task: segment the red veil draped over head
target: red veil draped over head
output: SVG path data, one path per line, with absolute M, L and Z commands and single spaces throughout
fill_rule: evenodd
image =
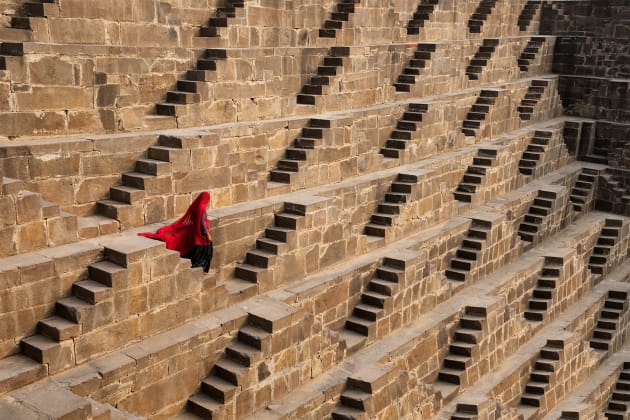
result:
M 207 192 L 202 192 L 189 207 L 184 215 L 176 221 L 169 225 L 158 229 L 156 233 L 148 232 L 139 233 L 139 235 L 149 238 L 158 239 L 166 243 L 166 249 L 179 251 L 180 256 L 185 254 L 192 249 L 194 245 L 208 245 L 210 242 L 208 238 L 201 230 L 201 223 L 203 222 L 208 232 L 210 232 L 206 212 L 206 208 L 210 200 L 210 194 Z

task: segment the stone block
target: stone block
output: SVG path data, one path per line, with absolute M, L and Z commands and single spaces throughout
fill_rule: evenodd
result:
M 18 253 L 23 253 L 46 247 L 47 243 L 46 222 L 44 221 L 38 221 L 17 226 L 16 239 L 16 244 Z

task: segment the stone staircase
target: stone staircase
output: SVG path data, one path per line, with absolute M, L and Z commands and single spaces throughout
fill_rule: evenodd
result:
M 499 39 L 484 39 L 481 45 L 472 59 L 466 69 L 466 74 L 470 80 L 478 80 L 480 75 L 486 67 L 500 41 Z
M 623 365 L 613 389 L 603 414 L 607 419 L 614 420 L 623 420 L 627 419 L 630 406 L 630 362 L 624 362 Z
M 481 33 L 483 25 L 488 18 L 496 4 L 498 0 L 481 0 L 477 8 L 468 21 L 468 29 L 470 33 Z
M 420 0 L 420 1 L 416 10 L 407 24 L 407 35 L 417 35 L 420 33 L 420 29 L 424 27 L 425 22 L 430 19 L 431 16 L 434 11 L 437 4 L 439 4 L 439 0 Z
M 596 183 L 598 175 L 597 171 L 587 169 L 583 169 L 578 176 L 578 177 L 571 190 L 570 197 L 569 197 L 575 212 L 581 213 L 587 208 L 591 206 L 595 192 Z
M 348 21 L 350 15 L 354 13 L 356 8 L 362 2 L 359 0 L 339 0 L 335 7 L 335 11 L 331 13 L 331 17 L 324 22 L 323 27 L 319 31 L 319 37 L 324 38 L 336 38 L 338 29 L 342 29 L 344 26 L 344 22 Z
M 536 361 L 530 373 L 529 380 L 525 387 L 525 390 L 520 399 L 520 404 L 526 406 L 540 407 L 545 395 L 550 388 L 555 379 L 555 374 L 560 367 L 562 354 L 564 350 L 564 344 L 562 340 L 548 340 L 546 344 L 540 351 L 540 356 Z
M 121 185 L 111 187 L 109 191 L 109 199 L 97 201 L 97 214 L 116 220 L 126 229 L 164 220 L 168 217 L 164 214 L 156 218 L 144 210 L 144 200 L 148 197 L 173 193 L 173 168 L 181 165 L 182 160 L 186 161 L 190 153 L 189 148 L 194 146 L 185 139 L 168 136 L 160 136 L 156 145 L 148 148 L 146 157 L 136 160 L 135 165 L 135 171 L 122 174 Z
M 418 125 L 422 122 L 423 114 L 427 112 L 428 108 L 428 104 L 414 103 L 410 103 L 407 109 L 397 123 L 395 128 L 391 133 L 383 148 L 379 152 L 386 157 L 397 159 L 401 157 L 401 153 L 407 148 L 407 144 L 412 140 L 414 134 L 418 129 Z
M 394 226 L 403 206 L 411 202 L 415 197 L 414 191 L 419 181 L 418 175 L 401 173 L 391 185 L 383 201 L 379 203 L 376 212 L 371 216 L 370 221 L 365 227 L 365 234 L 371 236 L 385 238 L 389 227 Z
M 312 118 L 302 130 L 299 137 L 294 140 L 292 146 L 286 149 L 284 158 L 279 160 L 275 168 L 270 171 L 270 181 L 287 184 L 291 184 L 299 171 L 312 160 L 311 156 L 315 151 L 320 143 L 324 140 L 326 133 L 331 127 L 331 121 L 326 119 Z
M 456 200 L 467 203 L 471 203 L 478 189 L 482 185 L 489 170 L 496 163 L 497 153 L 497 149 L 484 148 L 480 148 L 471 165 L 469 165 L 461 180 L 453 194 Z
M 530 206 L 527 213 L 524 217 L 523 222 L 519 225 L 518 234 L 522 241 L 527 243 L 526 247 L 536 243 L 546 235 L 544 227 L 548 224 L 553 212 L 554 203 L 557 198 L 557 194 L 553 191 L 539 190 L 536 197 Z
M 236 18 L 240 18 L 244 15 L 242 12 L 245 4 L 244 0 L 223 0 L 224 4 L 216 9 L 215 16 L 209 19 L 207 26 L 200 27 L 200 36 L 213 38 L 221 36 L 221 28 L 227 28 L 230 24 L 234 24 Z
M 546 42 L 545 38 L 539 37 L 532 37 L 528 42 L 526 46 L 518 57 L 517 61 L 521 72 L 528 72 L 529 68 L 531 64 L 536 58 L 542 46 Z
M 88 267 L 88 279 L 75 282 L 72 287 L 72 296 L 58 300 L 55 306 L 55 315 L 40 321 L 37 326 L 37 334 L 23 339 L 21 343 L 21 349 L 23 354 L 42 364 L 47 365 L 49 372 L 58 372 L 74 365 L 74 338 L 112 322 L 115 316 L 114 303 L 114 290 L 121 290 L 126 288 L 128 283 L 128 273 L 126 268 L 112 261 L 105 259 Z
M 375 338 L 377 323 L 379 319 L 392 312 L 394 305 L 394 298 L 399 290 L 399 284 L 400 278 L 404 273 L 404 262 L 402 267 L 400 261 L 393 258 L 385 258 L 382 264 L 377 268 L 373 278 L 369 282 L 365 290 L 361 295 L 360 302 L 354 308 L 352 314 L 345 322 L 345 329 L 354 332 L 371 339 Z
M 339 74 L 343 71 L 344 59 L 350 56 L 350 49 L 347 47 L 331 47 L 328 54 L 323 60 L 323 64 L 318 67 L 316 75 L 311 77 L 309 83 L 303 86 L 301 93 L 297 97 L 297 103 L 304 105 L 315 105 L 317 97 L 328 93 L 328 87 L 331 83 L 331 79 Z
M 518 24 L 520 31 L 526 31 L 530 25 L 534 17 L 538 11 L 540 7 L 541 3 L 539 0 L 529 0 L 525 5 L 522 10 L 518 18 Z
M 530 85 L 517 110 L 521 121 L 529 121 L 534 113 L 536 105 L 537 105 L 544 94 L 549 82 L 543 79 L 533 80 Z
M 478 256 L 487 244 L 489 233 L 492 226 L 489 222 L 481 220 L 473 219 L 470 227 L 460 246 L 457 250 L 455 256 L 449 261 L 449 267 L 445 272 L 446 278 L 452 281 L 463 282 L 467 280 L 472 269 L 478 262 Z
M 248 315 L 246 324 L 240 328 L 235 341 L 227 346 L 223 354 L 213 366 L 210 374 L 201 384 L 199 391 L 189 398 L 187 404 L 187 411 L 203 418 L 226 418 L 237 417 L 236 413 L 240 413 L 237 401 L 258 383 L 260 373 L 269 368 L 269 359 L 296 344 L 299 336 L 293 331 L 292 317 L 300 310 L 279 302 L 263 301 L 263 305 L 251 309 Z M 278 341 L 279 336 L 284 336 L 282 340 Z M 251 410 L 255 404 L 252 400 Z
M 481 130 L 482 124 L 485 120 L 496 100 L 500 92 L 493 90 L 482 90 L 474 105 L 472 106 L 463 123 L 461 131 L 466 136 L 477 136 Z
M 545 257 L 544 265 L 539 275 L 531 296 L 528 301 L 527 308 L 524 312 L 525 319 L 532 322 L 541 322 L 549 317 L 549 310 L 556 296 L 560 273 L 561 265 L 559 265 L 555 259 Z
M 185 114 L 187 105 L 195 104 L 208 99 L 210 94 L 210 83 L 217 80 L 217 61 L 228 59 L 226 49 L 208 48 L 197 61 L 195 68 L 186 72 L 185 78 L 177 80 L 176 88 L 167 92 L 165 100 L 156 104 L 156 116 L 175 117 Z M 220 37 L 222 28 L 227 28 L 229 24 L 235 24 L 238 19 L 243 20 L 245 2 L 241 0 L 224 0 L 223 6 L 217 8 L 214 17 L 209 18 L 207 26 L 200 27 L 199 37 L 214 38 Z M 157 118 L 154 116 L 147 116 L 147 118 Z
M 448 347 L 448 352 L 438 373 L 437 380 L 457 385 L 458 387 L 462 382 L 461 377 L 471 363 L 477 351 L 477 345 L 481 340 L 484 334 L 486 319 L 486 308 L 482 307 L 466 306 L 464 313 L 459 320 L 459 324 L 453 335 L 450 343 Z
M 164 102 L 156 104 L 156 113 L 160 116 L 176 117 L 185 113 L 186 105 L 202 102 L 200 101 L 207 99 L 209 92 L 209 83 L 216 80 L 217 61 L 227 59 L 227 53 L 225 49 L 206 49 L 201 57 L 197 60 L 196 67 L 186 73 L 186 78 L 177 81 L 176 90 L 168 91 Z
M 274 215 L 274 225 L 265 229 L 264 236 L 256 240 L 256 245 L 255 249 L 248 251 L 246 254 L 243 262 L 236 265 L 234 273 L 234 277 L 238 280 L 257 285 L 262 290 L 268 290 L 273 288 L 273 274 L 270 270 L 273 266 L 277 264 L 277 260 L 291 249 L 295 249 L 297 245 L 297 230 L 305 224 L 304 218 L 305 214 L 296 208 L 285 206 L 285 210 Z
M 437 46 L 436 44 L 423 43 L 419 43 L 412 57 L 409 61 L 407 65 L 403 70 L 402 74 L 398 76 L 397 81 L 394 85 L 397 92 L 411 92 L 412 86 L 416 84 L 417 76 L 420 76 L 427 65 L 433 54 L 436 50 Z
M 522 154 L 518 164 L 519 172 L 524 175 L 529 176 L 535 175 L 537 168 L 550 145 L 550 143 L 553 133 L 549 131 L 536 130 L 531 140 L 526 149 Z
M 597 242 L 589 259 L 588 266 L 589 268 L 595 275 L 604 276 L 608 273 L 610 266 L 613 262 L 610 259 L 618 244 L 621 239 L 621 232 L 623 225 L 623 221 L 619 219 L 606 219 L 604 227 L 601 230 L 600 234 L 597 239 Z
M 590 341 L 589 342 L 591 348 L 605 351 L 609 350 L 611 343 L 617 334 L 619 334 L 623 328 L 623 325 L 620 325 L 622 318 L 628 309 L 628 293 L 624 291 L 609 290 L 598 318 Z

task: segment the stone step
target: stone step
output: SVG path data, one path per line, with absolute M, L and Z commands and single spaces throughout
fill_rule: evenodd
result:
M 240 364 L 250 367 L 261 360 L 263 355 L 261 351 L 254 347 L 253 347 L 246 343 L 239 341 L 231 344 L 226 348 L 226 356 L 230 359 L 235 361 Z
M 373 291 L 364 291 L 361 296 L 361 301 L 366 304 L 380 308 L 384 309 L 391 300 L 391 296 L 386 295 Z
M 38 362 L 43 364 L 54 363 L 60 351 L 61 343 L 43 335 L 37 334 L 21 340 L 20 345 L 23 354 Z M 50 366 L 50 367 L 52 371 L 52 366 Z
M 358 333 L 364 336 L 369 337 L 374 335 L 376 331 L 376 322 L 369 320 L 356 316 L 350 316 L 345 323 L 345 327 L 350 330 Z
M 94 305 L 100 302 L 104 301 L 113 297 L 113 289 L 103 284 L 103 283 L 92 280 L 85 280 L 74 283 L 72 288 L 72 292 L 74 296 L 92 305 Z
M 239 389 L 237 386 L 213 374 L 204 380 L 201 385 L 202 392 L 209 396 L 213 399 L 223 404 L 227 403 L 233 399 Z
M 478 343 L 478 342 L 481 337 L 482 331 L 478 329 L 465 328 L 459 327 L 455 332 L 453 339 L 456 341 L 461 341 L 467 343 L 474 344 Z
M 247 264 L 265 269 L 275 265 L 277 260 L 277 254 L 269 252 L 265 250 L 261 249 L 254 249 L 247 252 L 245 258 L 245 264 Z
M 387 296 L 394 296 L 398 290 L 398 284 L 387 280 L 377 279 L 379 278 L 375 278 L 370 281 L 368 285 L 368 289 L 379 294 Z
M 445 275 L 449 280 L 458 281 L 466 281 L 467 278 L 469 274 L 469 271 L 461 270 L 453 268 L 450 268 L 445 271 Z
M 147 194 L 145 190 L 136 188 L 123 185 L 111 187 L 109 191 L 110 197 L 111 199 L 122 203 L 131 204 L 137 203 L 143 200 Z
M 365 320 L 374 322 L 375 321 L 384 315 L 384 309 L 362 303 L 358 303 L 353 310 L 353 315 L 359 318 L 365 319 Z
M 224 358 L 220 358 L 214 366 L 213 371 L 216 376 L 236 386 L 243 386 L 245 380 L 248 372 L 248 368 L 234 361 Z
M 369 236 L 373 236 L 383 238 L 385 238 L 388 227 L 389 226 L 383 225 L 381 225 L 373 223 L 368 223 L 365 227 L 364 233 Z
M 521 395 L 521 404 L 526 405 L 538 407 L 540 406 L 540 400 L 541 396 L 540 395 L 528 393 L 527 392 Z
M 53 340 L 53 341 L 60 342 L 79 336 L 81 329 L 79 324 L 58 316 L 55 316 L 39 321 L 38 326 L 38 330 L 40 334 Z
M 239 329 L 238 336 L 238 340 L 243 343 L 250 346 L 259 351 L 263 351 L 271 342 L 272 335 L 268 332 L 263 330 L 263 329 L 248 325 Z
M 225 410 L 224 405 L 210 396 L 203 393 L 197 393 L 190 397 L 187 402 L 187 410 L 202 418 L 209 419 L 219 418 Z
M 443 364 L 445 368 L 456 370 L 465 370 L 469 366 L 471 362 L 471 357 L 463 356 L 455 354 L 448 354 L 445 358 Z
M 103 284 L 114 289 L 125 289 L 128 285 L 128 272 L 124 267 L 109 261 L 104 260 L 104 261 L 97 262 L 92 264 L 88 267 L 89 277 L 92 280 Z
M 462 373 L 461 371 L 447 368 L 441 368 L 438 374 L 438 380 L 445 382 L 452 383 L 458 385 L 460 384 L 460 377 Z

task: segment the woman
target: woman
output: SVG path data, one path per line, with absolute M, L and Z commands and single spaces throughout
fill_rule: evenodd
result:
M 139 233 L 139 235 L 149 238 L 158 239 L 166 243 L 167 249 L 178 251 L 183 258 L 191 259 L 192 267 L 203 267 L 204 272 L 208 272 L 213 253 L 212 243 L 207 215 L 207 207 L 210 201 L 210 194 L 207 192 L 202 192 L 189 207 L 185 214 L 180 219 L 169 225 L 158 229 L 156 233 L 147 232 Z

